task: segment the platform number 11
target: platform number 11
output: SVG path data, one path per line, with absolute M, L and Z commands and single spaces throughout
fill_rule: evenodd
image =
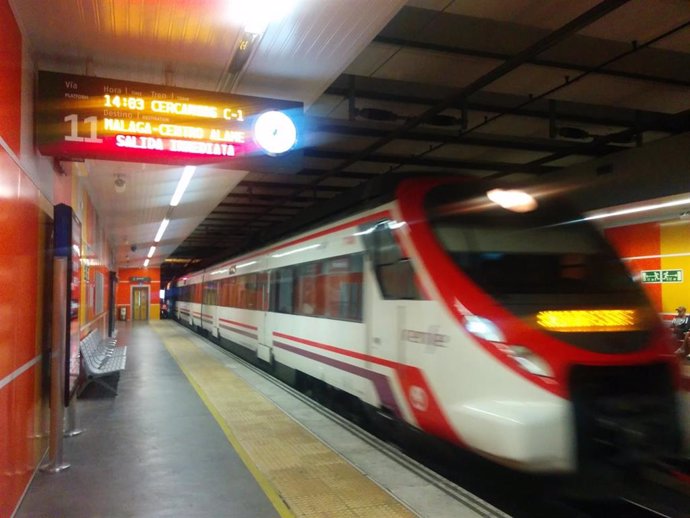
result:
M 70 134 L 64 137 L 66 141 L 84 142 L 91 143 L 102 143 L 104 139 L 97 138 L 97 116 L 92 116 L 88 117 L 83 120 L 84 123 L 88 123 L 90 127 L 90 137 L 80 137 L 78 134 L 79 127 L 78 129 L 79 120 L 77 114 L 70 114 L 64 118 L 64 121 L 70 123 Z

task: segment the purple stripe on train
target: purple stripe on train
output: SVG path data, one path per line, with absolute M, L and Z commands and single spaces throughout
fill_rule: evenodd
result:
M 228 326 L 219 323 L 219 327 L 248 337 L 257 340 L 259 335 L 251 333 Z
M 359 367 L 312 352 L 301 349 L 297 347 L 273 340 L 273 345 L 277 347 L 311 359 L 364 378 L 369 380 L 373 383 L 382 405 L 386 407 L 392 411 L 396 417 L 402 418 L 401 412 L 395 399 L 387 376 Z

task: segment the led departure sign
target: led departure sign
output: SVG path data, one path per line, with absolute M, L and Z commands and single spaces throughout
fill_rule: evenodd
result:
M 63 158 L 89 158 L 160 163 L 181 163 L 188 164 L 235 160 L 284 153 L 292 149 L 297 139 L 297 130 L 293 122 L 302 116 L 303 103 L 255 97 L 217 93 L 109 79 L 40 71 L 36 107 L 36 140 L 39 151 L 45 155 Z

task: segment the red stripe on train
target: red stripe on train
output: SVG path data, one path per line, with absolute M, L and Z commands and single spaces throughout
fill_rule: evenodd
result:
M 219 321 L 227 323 L 246 328 L 256 331 L 257 331 L 259 327 L 251 325 L 247 324 L 222 318 L 219 318 Z
M 423 372 L 417 367 L 407 365 L 362 353 L 278 332 L 273 332 L 274 336 L 293 341 L 311 347 L 332 352 L 352 358 L 377 364 L 393 369 L 403 387 L 406 400 L 414 415 L 420 427 L 427 432 L 432 433 L 456 444 L 462 444 L 461 439 L 452 428 L 442 409 L 438 403 L 429 385 Z

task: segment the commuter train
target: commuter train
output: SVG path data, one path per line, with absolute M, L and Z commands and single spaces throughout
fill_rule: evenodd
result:
M 641 289 L 597 229 L 553 193 L 498 188 L 460 177 L 402 179 L 385 195 L 337 220 L 175 280 L 174 318 L 291 381 L 305 378 L 347 397 L 367 411 L 473 451 L 496 462 L 527 472 L 573 473 L 591 458 L 626 456 L 635 459 L 676 454 L 685 449 L 680 400 L 680 370 L 668 332 Z

